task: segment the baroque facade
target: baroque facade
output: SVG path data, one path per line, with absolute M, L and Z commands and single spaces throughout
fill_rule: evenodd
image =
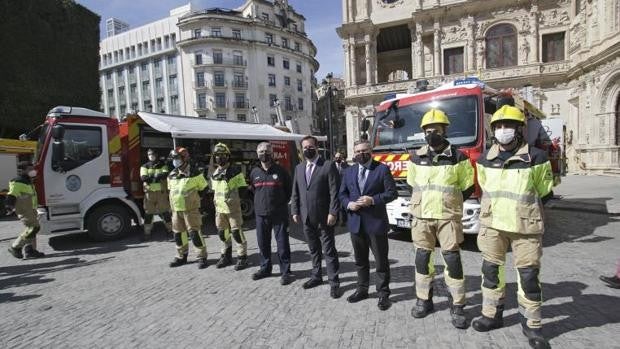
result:
M 104 111 L 111 115 L 123 115 L 132 110 L 149 110 L 174 114 L 250 122 L 275 123 L 279 112 L 284 120 L 290 120 L 296 132 L 309 133 L 313 112 L 313 93 L 316 82 L 314 75 L 319 66 L 315 58 L 316 48 L 305 32 L 305 18 L 284 0 L 246 0 L 244 4 L 235 9 L 213 8 L 198 10 L 190 4 L 172 10 L 169 17 L 104 39 L 101 43 L 101 68 L 102 102 Z
M 406 91 L 419 79 L 427 79 L 433 87 L 462 76 L 477 76 L 494 88 L 522 88 L 526 97 L 549 116 L 563 119 L 566 126 L 566 150 L 570 172 L 620 172 L 620 0 L 536 0 L 517 2 L 506 0 L 481 1 L 395 0 L 342 0 L 343 24 L 336 30 L 342 39 L 345 56 L 345 97 L 349 150 L 359 130 L 360 120 L 373 114 L 375 106 L 389 93 Z

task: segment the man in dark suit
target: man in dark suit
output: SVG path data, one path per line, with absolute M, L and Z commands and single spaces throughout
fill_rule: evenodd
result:
M 328 278 L 331 286 L 330 296 L 337 299 L 341 296 L 338 272 L 340 267 L 334 237 L 334 227 L 340 207 L 338 199 L 338 192 L 340 177 L 333 162 L 321 158 L 317 153 L 318 140 L 311 136 L 306 136 L 301 143 L 305 161 L 297 165 L 293 181 L 293 188 L 291 202 L 291 214 L 294 222 L 303 224 L 303 229 L 312 258 L 313 269 L 311 278 L 302 285 L 305 290 L 322 284 L 322 271 L 321 266 L 323 253 L 325 255 Z
M 358 277 L 357 288 L 355 292 L 347 298 L 348 302 L 354 303 L 368 298 L 369 276 L 369 248 L 375 257 L 377 278 L 376 286 L 379 297 L 378 306 L 380 310 L 386 310 L 391 306 L 389 285 L 390 275 L 388 256 L 389 245 L 387 235 L 389 228 L 388 218 L 385 205 L 397 198 L 397 192 L 394 180 L 388 167 L 382 163 L 372 160 L 370 144 L 366 141 L 357 141 L 354 148 L 357 165 L 352 166 L 345 170 L 340 188 L 339 197 L 342 206 L 347 208 L 348 216 L 347 226 L 351 233 L 351 237 Z
M 345 169 L 349 167 L 349 165 L 346 160 L 347 159 L 343 156 L 342 152 L 336 152 L 334 155 L 334 161 L 339 174 L 341 176 L 341 180 Z M 346 224 L 346 208 L 342 207 L 343 208 L 339 211 L 338 220 L 339 221 L 341 226 L 345 226 Z

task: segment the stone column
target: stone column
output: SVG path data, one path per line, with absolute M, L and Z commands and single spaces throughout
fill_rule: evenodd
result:
M 347 41 L 343 41 L 342 47 L 343 47 L 345 57 L 345 72 L 344 70 L 345 78 L 345 82 L 347 87 L 352 85 L 351 84 L 350 61 L 350 46 L 348 42 Z
M 371 65 L 372 61 L 371 52 L 371 47 L 370 34 L 366 34 L 365 37 L 365 56 L 366 78 L 366 85 L 368 86 L 372 84 L 372 76 Z
M 422 36 L 422 23 L 416 23 L 415 30 L 416 40 L 416 44 L 414 50 L 414 55 L 416 56 L 417 64 L 417 78 L 421 78 L 425 76 L 424 60 L 424 48 Z
M 472 16 L 468 16 L 465 23 L 466 24 L 467 38 L 467 63 L 465 68 L 467 73 L 473 72 L 475 69 L 475 32 L 474 28 L 475 24 L 474 20 Z
M 433 60 L 434 64 L 433 75 L 436 76 L 441 75 L 441 46 L 440 48 L 441 42 L 441 30 L 439 22 L 434 22 L 434 31 Z
M 357 70 L 356 72 L 357 61 L 355 49 L 355 41 L 354 37 L 351 36 L 349 39 L 350 61 L 350 72 L 351 86 L 357 86 Z
M 410 23 L 409 22 L 408 27 L 410 31 L 411 49 L 411 76 L 408 78 L 412 79 L 416 78 L 418 76 L 417 69 L 418 64 L 417 59 L 417 54 L 416 47 L 417 43 L 415 34 L 415 27 L 414 23 Z
M 527 60 L 527 62 L 531 64 L 536 63 L 543 60 L 539 60 L 539 42 L 538 33 L 539 21 L 538 14 L 539 8 L 538 10 L 538 5 L 534 2 L 531 9 L 529 21 L 530 21 L 531 32 L 530 36 L 531 40 L 530 47 L 530 54 Z

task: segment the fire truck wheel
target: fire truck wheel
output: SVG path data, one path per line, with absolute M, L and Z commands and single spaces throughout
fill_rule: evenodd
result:
M 242 198 L 240 202 L 242 216 L 247 218 L 249 217 L 254 218 L 254 206 L 253 199 L 251 198 Z
M 122 207 L 110 205 L 105 205 L 95 209 L 88 217 L 87 227 L 89 236 L 96 241 L 107 241 L 120 238 L 130 231 L 131 223 L 129 213 Z

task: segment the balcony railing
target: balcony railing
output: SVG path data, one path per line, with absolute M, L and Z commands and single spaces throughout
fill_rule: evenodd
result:
M 214 108 L 217 109 L 228 109 L 228 101 L 221 103 L 216 102 L 214 105 Z
M 245 81 L 233 81 L 232 83 L 232 87 L 238 89 L 247 89 L 248 87 L 248 83 Z
M 234 105 L 233 103 L 234 108 L 239 109 L 249 109 L 249 102 L 247 101 L 234 101 Z
M 225 80 L 214 80 L 213 83 L 213 88 L 227 88 L 228 86 L 228 82 Z

